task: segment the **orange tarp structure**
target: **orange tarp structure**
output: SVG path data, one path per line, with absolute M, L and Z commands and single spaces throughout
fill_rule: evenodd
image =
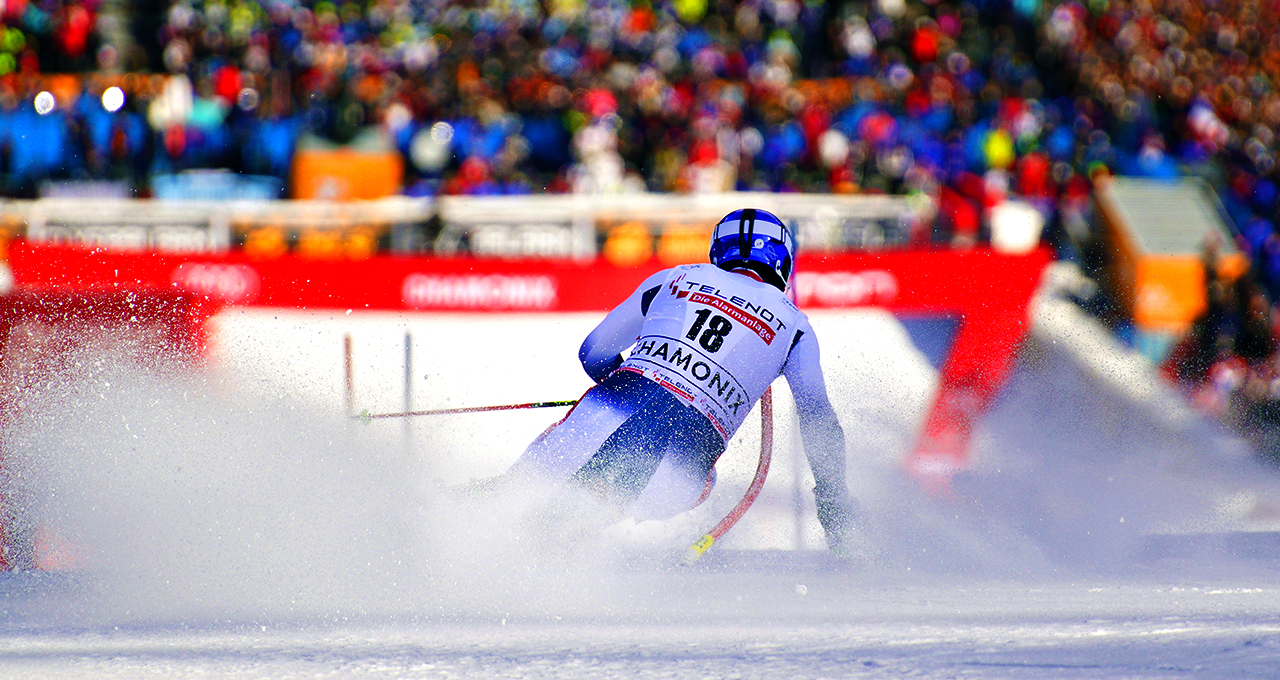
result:
M 375 199 L 398 194 L 402 186 L 404 174 L 404 160 L 396 151 L 378 152 L 360 152 L 344 149 L 331 150 L 298 150 L 293 161 L 291 191 L 293 199 L 351 200 Z
M 1134 321 L 1138 327 L 1145 330 L 1181 335 L 1207 306 L 1204 264 L 1199 257 L 1190 255 L 1166 255 L 1142 254 L 1134 261 Z M 1221 274 L 1230 281 L 1245 273 L 1249 261 L 1241 254 L 1236 253 L 1219 258 L 1218 267 Z

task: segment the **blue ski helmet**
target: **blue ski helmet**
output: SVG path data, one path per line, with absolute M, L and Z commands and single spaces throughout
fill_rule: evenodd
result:
M 788 285 L 793 266 L 795 245 L 791 233 L 778 217 L 769 212 L 752 208 L 744 208 L 726 215 L 716 226 L 712 236 L 709 255 L 711 263 L 725 270 L 745 268 L 759 275 L 764 281 L 785 291 Z

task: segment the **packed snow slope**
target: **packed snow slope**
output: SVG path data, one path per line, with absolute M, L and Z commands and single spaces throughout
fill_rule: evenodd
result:
M 561 410 L 359 422 L 343 412 L 341 337 L 353 335 L 356 410 L 420 408 L 573 398 L 587 386 L 573 354 L 597 316 L 412 318 L 234 311 L 221 317 L 209 366 L 199 371 L 85 353 L 44 389 L 30 394 L 9 430 L 7 509 L 23 547 L 60 570 L 0 576 L 0 677 L 567 677 L 1218 677 L 1272 677 L 1280 651 L 1276 472 L 1259 465 L 1239 441 L 1192 413 L 1140 363 L 1067 304 L 1049 298 L 1038 305 L 1034 332 L 1007 387 L 977 432 L 972 463 L 941 496 L 925 492 L 901 467 L 937 377 L 892 317 L 878 313 L 813 315 L 833 396 L 850 441 L 849 481 L 866 511 L 865 542 L 846 561 L 824 554 L 780 386 L 780 451 L 764 495 L 739 526 L 695 567 L 677 566 L 684 549 L 734 505 L 754 469 L 759 426 L 747 427 L 723 460 L 720 483 L 708 504 L 668 523 L 635 523 L 590 498 L 538 489 L 476 490 L 467 483 L 499 473 Z

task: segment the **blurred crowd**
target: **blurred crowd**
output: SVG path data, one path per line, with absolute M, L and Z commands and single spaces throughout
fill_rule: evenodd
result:
M 146 2 L 135 6 L 129 48 L 109 42 L 105 10 L 93 0 L 5 4 L 4 54 L 0 56 L 0 109 L 9 193 L 29 192 L 44 178 L 127 178 L 144 192 L 150 175 L 208 166 L 284 177 L 302 135 L 344 145 L 375 128 L 407 159 L 405 188 L 412 193 L 611 192 L 641 190 L 689 192 L 729 190 L 925 193 L 937 199 L 940 231 L 962 240 L 979 239 L 987 209 L 1012 194 L 1037 202 L 1053 218 L 1064 198 L 1068 224 L 1083 207 L 1091 174 L 1117 168 L 1126 155 L 1106 140 L 1124 137 L 1098 97 L 1076 91 L 1059 66 L 1102 28 L 1108 7 L 1044 6 L 1037 0 L 822 2 L 791 0 L 640 0 L 277 2 L 179 0 L 148 13 Z M 103 96 L 110 79 L 90 78 L 70 100 L 41 113 L 34 83 L 21 75 L 77 66 L 101 73 L 164 73 L 167 80 L 136 79 L 113 111 Z M 32 138 L 57 140 L 33 150 Z
M 1106 120 L 1088 138 L 1092 153 L 1122 174 L 1167 177 L 1190 171 L 1210 179 L 1218 189 L 1231 220 L 1242 235 L 1241 244 L 1259 267 L 1272 297 L 1280 292 L 1280 242 L 1275 231 L 1279 197 L 1275 137 L 1280 121 L 1280 35 L 1270 29 L 1280 21 L 1280 7 L 1274 3 L 1234 0 L 1203 2 L 1187 0 L 1141 0 L 1137 2 L 1064 3 L 1052 10 L 1044 24 L 1045 35 L 1061 57 L 1078 93 L 1089 95 L 1088 107 L 1100 109 L 1090 115 L 1095 121 Z
M 98 0 L 17 0 L 4 4 L 0 51 L 0 141 L 9 195 L 31 193 L 45 179 L 126 179 L 144 193 L 152 176 L 202 167 L 285 178 L 302 137 L 335 144 L 361 143 L 372 133 L 406 158 L 405 192 L 420 194 L 749 190 L 926 194 L 936 199 L 939 235 L 959 242 L 981 239 L 990 207 L 1016 195 L 1043 208 L 1054 243 L 1070 250 L 1080 244 L 1090 182 L 1099 172 L 1171 177 L 1190 168 L 1219 174 L 1249 247 L 1280 276 L 1274 132 L 1280 123 L 1280 94 L 1271 86 L 1280 66 L 1276 5 L 1245 0 L 1091 0 L 1054 3 L 1037 0 L 497 0 L 487 2 L 384 0 L 144 0 L 125 13 Z M 38 73 L 70 70 L 89 74 L 75 90 L 40 101 Z

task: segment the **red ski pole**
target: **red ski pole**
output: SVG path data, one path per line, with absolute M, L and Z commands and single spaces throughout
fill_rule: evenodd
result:
M 687 552 L 684 561 L 684 565 L 691 565 L 731 528 L 747 511 L 761 491 L 767 475 L 771 459 L 773 444 L 773 416 L 771 386 L 761 398 L 761 410 L 762 426 L 760 458 L 755 475 L 746 493 L 733 510 L 710 531 L 691 546 Z

